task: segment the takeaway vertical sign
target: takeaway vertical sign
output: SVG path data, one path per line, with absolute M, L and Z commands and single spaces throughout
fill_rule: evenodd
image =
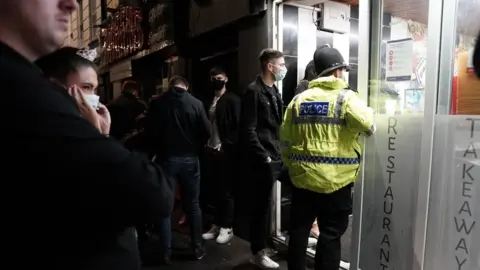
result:
M 480 134 L 480 118 L 468 118 L 459 123 L 461 127 L 456 133 L 455 146 L 455 172 L 453 192 L 452 196 L 453 200 L 450 222 L 450 247 L 452 252 L 449 256 L 449 269 L 462 270 L 476 270 L 480 269 L 480 256 L 479 233 L 477 219 L 480 213 L 479 197 L 480 165 L 480 148 L 479 150 Z

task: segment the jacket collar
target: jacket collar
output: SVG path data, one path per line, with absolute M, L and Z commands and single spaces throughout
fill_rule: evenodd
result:
M 267 86 L 260 75 L 258 75 L 256 80 L 257 84 L 261 85 L 263 89 L 267 90 L 266 89 L 266 87 L 270 87 L 268 86 Z M 272 87 L 275 89 L 277 89 L 276 85 L 274 83 Z
M 349 87 L 348 83 L 343 79 L 336 78 L 335 76 L 329 76 L 327 77 L 320 77 L 314 80 L 309 83 L 309 89 L 314 88 L 320 88 L 324 90 L 331 90 L 348 89 Z
M 6 44 L 1 42 L 0 43 L 0 57 L 2 58 L 6 57 L 5 58 L 11 61 L 14 61 L 24 66 L 29 68 L 33 71 L 39 73 L 40 75 L 44 75 L 41 69 L 37 67 L 34 63 L 31 62 L 15 50 Z

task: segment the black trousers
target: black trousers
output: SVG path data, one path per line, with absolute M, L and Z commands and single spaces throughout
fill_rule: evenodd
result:
M 233 153 L 222 151 L 221 152 L 207 148 L 205 155 L 207 164 L 204 164 L 207 166 L 208 176 L 207 187 L 210 200 L 214 205 L 216 209 L 214 215 L 215 219 L 214 224 L 224 228 L 232 228 L 234 220 L 234 203 L 233 186 L 238 178 L 238 172 L 237 168 L 238 166 L 237 159 Z
M 306 270 L 305 259 L 308 240 L 312 224 L 316 217 L 320 233 L 317 244 L 315 259 L 315 270 L 338 270 L 341 258 L 341 237 L 348 228 L 349 220 L 349 216 L 352 212 L 352 186 L 350 185 L 330 194 L 321 194 L 303 189 L 295 188 L 292 191 L 291 220 L 290 229 L 289 233 L 290 237 L 288 251 L 288 270 Z
M 272 188 L 275 181 L 279 178 L 283 164 L 279 161 L 272 161 L 272 163 L 256 164 L 250 164 L 248 175 L 249 174 L 252 185 L 251 193 L 252 207 L 252 211 L 250 227 L 250 241 L 252 254 L 256 254 L 267 247 L 266 243 L 269 236 L 267 229 L 268 216 L 270 205 Z

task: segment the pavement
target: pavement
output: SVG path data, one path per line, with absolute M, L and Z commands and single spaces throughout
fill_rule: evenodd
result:
M 198 261 L 189 259 L 188 253 L 189 239 L 187 235 L 178 232 L 174 232 L 173 237 L 172 264 L 168 266 L 161 266 L 157 265 L 151 266 L 144 266 L 143 270 L 188 270 L 192 269 L 197 270 L 258 270 L 259 268 L 249 262 L 251 255 L 248 242 L 235 236 L 230 243 L 221 246 L 214 241 L 208 241 L 206 244 L 207 253 L 203 259 Z M 281 270 L 287 270 L 285 259 L 277 255 L 274 259 L 281 264 Z

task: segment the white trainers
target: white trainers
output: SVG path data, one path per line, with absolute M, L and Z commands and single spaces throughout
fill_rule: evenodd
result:
M 265 250 L 262 250 L 254 256 L 253 261 L 253 263 L 263 269 L 279 269 L 279 264 L 275 262 L 267 256 Z
M 234 235 L 233 233 L 233 229 L 229 228 L 221 228 L 219 232 L 217 239 L 216 237 L 216 242 L 219 244 L 223 244 L 227 243 L 232 239 Z
M 220 228 L 217 226 L 216 225 L 212 225 L 211 229 L 207 232 L 202 235 L 202 238 L 205 240 L 212 240 L 216 238 L 219 234 Z

